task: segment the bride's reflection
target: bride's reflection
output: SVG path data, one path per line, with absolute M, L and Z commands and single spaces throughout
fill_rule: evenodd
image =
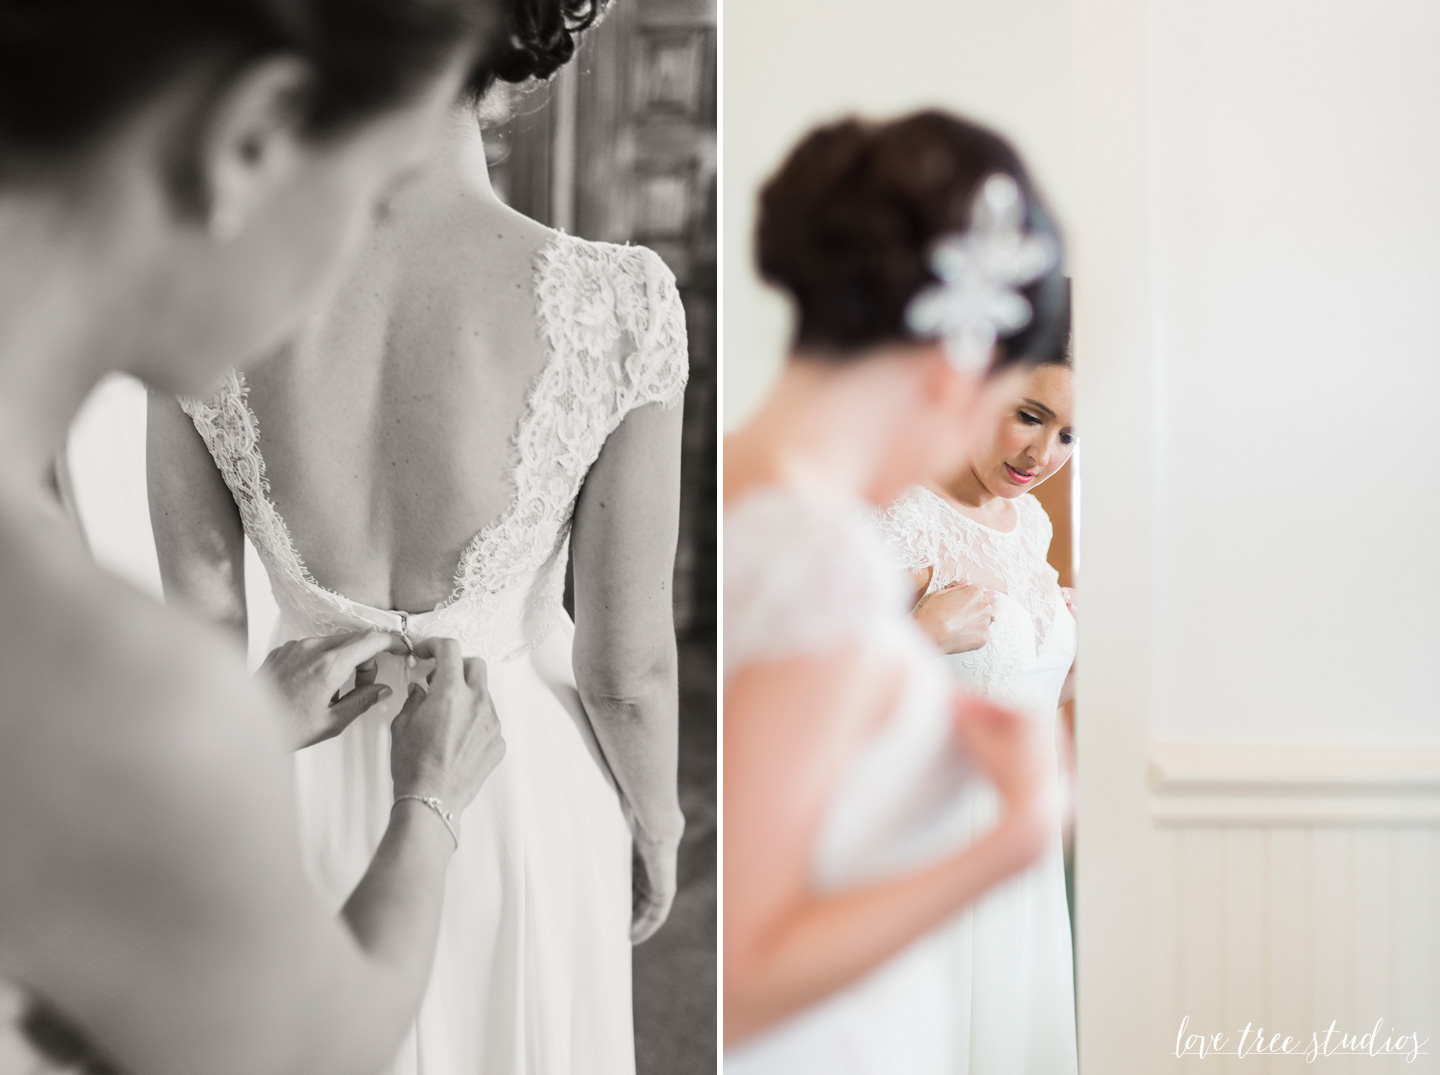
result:
M 939 653 L 905 615 L 915 598 L 881 542 L 874 512 L 917 482 L 936 480 L 983 459 L 987 483 L 1009 462 L 1020 492 L 1041 472 L 1032 427 L 1011 408 L 1036 386 L 1035 363 L 1059 361 L 1068 331 L 1066 291 L 1049 216 L 1015 152 L 1001 138 L 945 113 L 929 112 L 885 123 L 840 122 L 804 138 L 762 191 L 757 235 L 760 270 L 795 300 L 797 333 L 778 383 L 752 419 L 727 442 L 725 478 L 725 1008 L 728 1075 L 799 1075 L 814 1072 L 1075 1072 L 1074 1013 L 1058 1013 L 1040 1044 L 1023 1003 L 996 1021 L 979 994 L 996 993 L 995 1006 L 1026 998 L 1022 969 L 1041 961 L 1067 984 L 1043 1004 L 1047 1013 L 1069 1003 L 1067 939 L 1062 881 L 1045 910 L 1060 915 L 1039 953 L 1029 930 L 1007 918 L 984 949 L 1006 950 L 1011 962 L 982 981 L 975 959 L 977 916 L 958 913 L 1027 871 L 1058 842 L 1054 738 L 1017 698 L 978 700 L 974 682 L 946 683 Z M 1054 648 L 1050 716 L 1073 654 L 1074 627 L 1057 586 L 1047 645 Z M 1038 654 L 1030 602 L 996 598 L 997 619 L 1029 627 Z M 970 595 L 983 629 L 965 645 L 975 653 L 992 644 L 986 600 Z M 1068 426 L 1067 407 L 1046 390 L 1041 427 Z M 1027 498 L 1025 539 L 1037 542 L 1043 514 Z M 989 587 L 1020 594 L 1022 570 L 1012 588 L 992 571 Z M 1017 511 L 982 482 L 983 501 Z
M 915 575 L 913 617 L 946 655 L 940 658 L 953 683 L 1025 715 L 1056 742 L 1057 710 L 1072 698 L 1077 628 L 1070 597 L 1046 557 L 1052 542 L 1051 518 L 1032 492 L 1064 466 L 1075 448 L 1069 348 L 1029 371 L 1016 401 L 991 437 L 974 448 L 965 466 L 945 484 L 911 486 L 880 516 L 881 526 L 899 560 Z M 956 1008 L 957 1033 L 970 1041 L 971 1063 L 980 1071 L 1016 1071 L 1016 1043 L 1027 1041 L 1030 1071 L 1073 1071 L 1076 1066 L 1072 944 L 1060 834 L 1058 830 L 1039 862 L 1011 882 L 982 897 L 949 928 L 962 978 L 969 977 L 971 1004 Z M 999 816 L 998 796 L 990 784 L 972 780 L 963 785 L 965 823 L 973 837 L 993 827 Z

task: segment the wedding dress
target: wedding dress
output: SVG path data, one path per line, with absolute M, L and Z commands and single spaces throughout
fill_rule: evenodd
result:
M 1060 693 L 1076 653 L 1076 624 L 1046 558 L 1052 536 L 1051 522 L 1039 502 L 1030 493 L 1013 500 L 1018 521 L 1011 531 L 996 530 L 971 519 L 939 495 L 917 485 L 905 493 L 879 517 L 881 528 L 902 565 L 911 570 L 933 569 L 927 593 L 957 582 L 981 585 L 998 593 L 988 645 L 977 650 L 940 659 L 955 683 L 1036 720 L 1053 736 Z M 945 931 L 960 989 L 954 1017 L 956 1037 L 968 1043 L 968 1064 L 954 1070 L 980 1075 L 1070 1075 L 1077 1071 L 1072 943 L 1066 900 L 1062 850 L 1058 835 L 1037 865 L 982 897 Z M 974 781 L 964 790 L 971 831 L 978 836 L 995 822 L 998 802 L 992 786 Z
M 631 840 L 620 796 L 579 699 L 571 664 L 573 627 L 561 604 L 572 514 L 587 471 L 626 413 L 648 402 L 671 408 L 682 400 L 688 370 L 683 312 L 673 277 L 656 255 L 643 248 L 591 243 L 557 233 L 535 258 L 535 312 L 547 352 L 511 440 L 512 505 L 476 535 L 460 559 L 452 596 L 431 611 L 412 613 L 368 607 L 320 585 L 311 576 L 268 492 L 258 426 L 238 372 L 205 401 L 183 401 L 239 506 L 246 532 L 265 565 L 280 613 L 274 642 L 375 628 L 398 632 L 413 641 L 436 636 L 458 639 L 466 657 L 482 657 L 508 751 L 462 819 L 459 851 L 450 866 L 434 972 L 415 1027 L 393 1069 L 393 1075 L 630 1075 L 634 1069 L 630 976 Z M 395 692 L 337 737 L 295 755 L 301 826 L 315 880 L 338 908 L 363 873 L 391 814 L 388 726 L 406 697 L 408 683 L 431 665 L 382 656 L 379 680 Z
M 773 485 L 749 492 L 728 508 L 724 522 L 725 673 L 727 681 L 746 665 L 818 653 L 854 650 L 898 666 L 905 678 L 893 709 L 867 738 L 840 777 L 824 815 L 810 869 L 816 886 L 825 891 L 843 890 L 912 869 L 950 854 L 969 841 L 967 819 L 959 813 L 966 784 L 979 778 L 956 750 L 950 696 L 936 649 L 908 617 L 905 584 L 874 525 L 868 504 L 815 486 Z M 955 952 L 943 929 L 921 938 L 857 982 L 755 1038 L 726 1050 L 726 1075 L 944 1075 L 963 1070 L 963 1039 L 957 1036 Z

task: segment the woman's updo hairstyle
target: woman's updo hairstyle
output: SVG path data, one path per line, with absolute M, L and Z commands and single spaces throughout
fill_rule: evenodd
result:
M 468 88 L 470 98 L 479 100 L 495 80 L 514 83 L 548 79 L 574 57 L 581 35 L 599 21 L 612 0 L 507 0 L 508 43 L 502 44 L 496 49 L 490 62 L 476 72 Z
M 309 129 L 318 136 L 404 102 L 440 73 L 467 39 L 478 43 L 495 30 L 497 0 L 0 0 L 0 164 L 20 158 L 42 159 L 81 146 L 187 66 L 208 59 L 236 63 L 274 53 L 291 53 L 311 63 L 316 76 L 313 96 L 306 102 Z
M 761 191 L 757 235 L 758 267 L 763 278 L 792 295 L 798 315 L 794 347 L 812 357 L 841 362 L 875 346 L 919 341 L 906 324 L 906 308 L 918 292 L 939 282 L 929 265 L 936 241 L 966 229 L 980 181 L 997 172 L 1013 177 L 1025 198 L 1028 232 L 1058 236 L 1018 154 L 993 132 L 939 111 L 924 111 L 882 124 L 849 119 L 815 129 L 799 143 Z M 1017 360 L 1042 361 L 1064 353 L 1068 331 L 1068 294 L 1059 267 L 1020 291 L 1031 302 L 1032 318 L 1019 333 L 1000 341 L 996 366 Z

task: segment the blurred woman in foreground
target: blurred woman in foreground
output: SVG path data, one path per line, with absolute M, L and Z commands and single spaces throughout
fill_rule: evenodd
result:
M 431 961 L 445 875 L 458 838 L 446 818 L 472 799 L 504 751 L 478 662 L 463 662 L 454 643 L 421 640 L 414 649 L 437 662 L 427 693 L 417 685 L 395 723 L 391 773 L 397 798 L 383 842 L 338 918 L 304 879 L 287 764 L 279 751 L 280 703 L 252 685 L 231 646 L 197 620 L 163 609 L 94 567 L 53 496 L 50 463 L 79 404 L 103 374 L 121 369 L 168 393 L 201 393 L 230 365 L 273 348 L 327 292 L 386 192 L 420 163 L 437 124 L 495 32 L 494 5 L 476 0 L 0 0 L 0 606 L 7 614 L 0 656 L 0 984 L 0 1069 L 40 1071 L 37 1050 L 68 1070 L 123 1070 L 152 1075 L 366 1072 L 392 1057 L 415 1013 Z M 400 641 L 380 634 L 296 645 L 272 667 L 295 705 L 318 712 L 368 658 Z
M 725 477 L 725 999 L 728 1072 L 735 1073 L 952 1072 L 965 1070 L 951 1015 L 962 998 L 940 927 L 984 891 L 1035 861 L 1056 821 L 1056 777 L 1043 741 L 1023 718 L 955 693 L 944 681 L 933 646 L 907 617 L 906 586 L 873 525 L 872 510 L 913 483 L 956 471 L 971 447 L 992 433 L 1030 361 L 1063 346 L 1064 285 L 1057 273 L 1058 241 L 1017 155 L 1000 137 L 949 115 L 930 111 L 881 125 L 848 121 L 815 131 L 801 143 L 763 190 L 757 252 L 762 275 L 791 294 L 799 317 L 795 343 L 779 383 L 756 417 L 727 443 Z M 961 812 L 962 788 L 983 776 L 993 782 L 1002 805 L 995 827 L 970 843 Z

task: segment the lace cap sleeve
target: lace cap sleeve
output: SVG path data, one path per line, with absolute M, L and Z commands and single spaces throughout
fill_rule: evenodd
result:
M 626 273 L 644 287 L 637 301 L 621 312 L 621 319 L 635 346 L 623 360 L 624 382 L 629 391 L 625 411 L 651 402 L 668 409 L 681 403 L 688 378 L 688 344 L 684 310 L 673 273 L 657 254 L 645 247 L 626 247 Z
M 1025 540 L 1033 555 L 1042 561 L 1047 558 L 1053 538 L 1053 525 L 1044 507 L 1034 495 L 1027 493 L 1017 499 L 1015 503 L 1019 514 L 1019 525 L 1024 528 Z
M 905 491 L 887 507 L 876 512 L 876 523 L 887 549 L 898 565 L 909 571 L 920 571 L 935 564 L 937 557 L 930 538 L 932 528 L 927 524 L 925 506 L 919 492 L 912 488 Z
M 742 664 L 824 651 L 871 640 L 888 622 L 904 619 L 904 586 L 863 509 L 840 505 L 810 503 L 790 491 L 766 490 L 749 495 L 727 513 L 724 525 L 725 670 L 727 678 Z

